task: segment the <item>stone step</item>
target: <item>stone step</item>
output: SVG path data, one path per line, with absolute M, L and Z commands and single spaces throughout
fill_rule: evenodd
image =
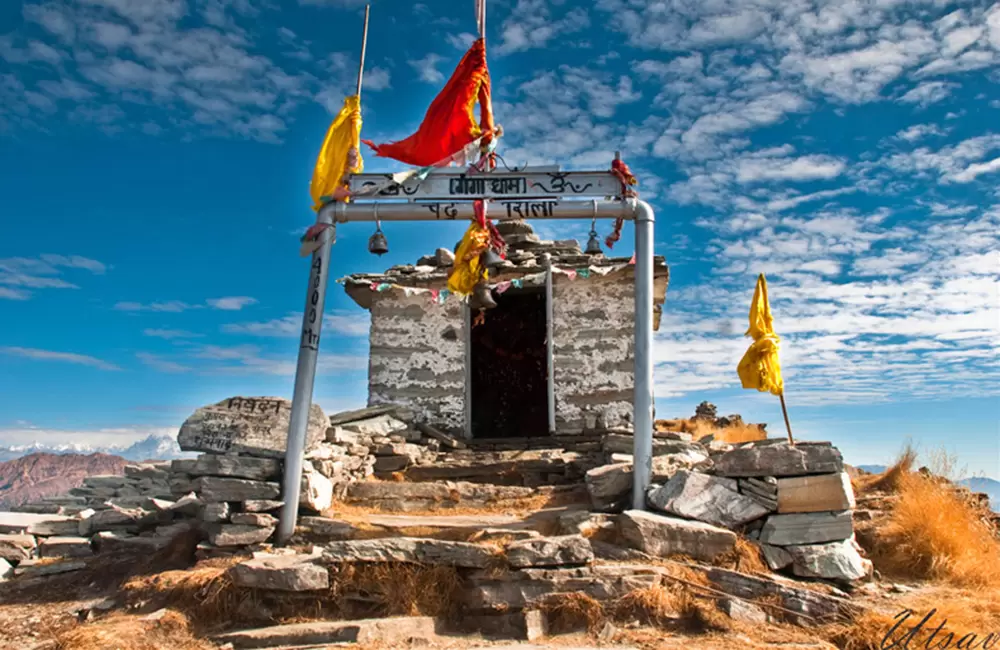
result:
M 436 638 L 439 625 L 433 617 L 391 617 L 387 618 L 349 621 L 325 621 L 282 625 L 232 632 L 218 635 L 212 639 L 221 646 L 229 642 L 238 650 L 246 649 L 312 646 L 335 643 L 381 643 L 388 647 L 407 647 L 413 642 L 430 641 Z
M 586 471 L 601 464 L 602 460 L 598 454 L 561 453 L 561 450 L 553 450 L 552 456 L 544 456 L 540 453 L 548 450 L 527 450 L 521 454 L 514 452 L 494 452 L 495 456 L 482 453 L 458 452 L 439 459 L 433 464 L 411 466 L 399 473 L 409 482 L 460 481 L 498 485 L 527 486 L 562 485 L 580 481 Z M 391 472 L 379 478 L 390 478 Z
M 349 485 L 344 499 L 346 503 L 387 512 L 445 511 L 456 508 L 479 508 L 505 506 L 515 507 L 540 497 L 574 500 L 576 486 L 545 486 L 535 487 L 500 485 L 486 483 L 439 481 L 401 482 L 375 480 L 355 482 Z M 580 493 L 580 501 L 587 501 L 586 493 Z

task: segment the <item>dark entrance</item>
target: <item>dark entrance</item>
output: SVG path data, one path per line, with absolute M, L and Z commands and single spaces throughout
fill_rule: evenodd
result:
M 473 438 L 534 437 L 548 435 L 548 422 L 545 293 L 539 289 L 521 290 L 511 289 L 502 294 L 493 293 L 498 306 L 485 312 L 485 320 L 471 329 L 471 428 Z M 472 313 L 474 324 L 477 312 Z

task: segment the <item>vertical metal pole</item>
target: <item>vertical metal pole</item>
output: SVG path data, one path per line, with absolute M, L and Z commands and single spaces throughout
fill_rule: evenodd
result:
M 547 378 L 548 422 L 549 434 L 556 434 L 555 390 L 554 375 L 554 343 L 553 334 L 554 326 L 553 283 L 552 262 L 550 253 L 545 253 L 544 257 L 546 268 L 545 282 L 546 318 L 546 344 Z
M 327 206 L 319 211 L 317 223 L 327 223 L 331 226 L 322 232 L 323 244 L 313 254 L 304 311 L 285 457 L 282 494 L 283 501 L 276 541 L 280 545 L 287 543 L 294 533 L 299 505 L 307 427 L 312 401 L 328 277 L 331 248 L 335 238 L 335 226 L 332 219 L 332 210 Z
M 646 510 L 646 494 L 651 483 L 652 461 L 653 415 L 653 251 L 654 216 L 652 208 L 645 202 L 636 200 L 634 206 L 635 248 L 635 299 L 634 388 L 633 509 Z
M 473 436 L 472 425 L 472 368 L 471 333 L 471 311 L 467 303 L 463 303 L 462 307 L 463 319 L 465 366 L 464 370 L 465 380 L 465 401 L 464 405 L 465 431 L 465 437 L 471 440 Z

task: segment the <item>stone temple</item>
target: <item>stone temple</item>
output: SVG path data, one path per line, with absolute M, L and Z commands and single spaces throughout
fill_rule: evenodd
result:
M 508 244 L 507 261 L 489 278 L 497 308 L 472 313 L 462 299 L 445 291 L 453 252 L 443 248 L 411 265 L 394 266 L 382 274 L 354 274 L 342 280 L 349 297 L 371 313 L 368 406 L 393 403 L 411 408 L 418 420 L 466 438 L 527 438 L 552 435 L 585 433 L 632 426 L 634 375 L 634 264 L 630 258 L 585 254 L 576 240 L 541 241 L 526 221 L 500 221 L 498 228 Z M 552 263 L 552 352 L 555 431 L 549 429 L 546 267 Z M 670 274 L 663 256 L 654 258 L 654 329 L 658 328 Z

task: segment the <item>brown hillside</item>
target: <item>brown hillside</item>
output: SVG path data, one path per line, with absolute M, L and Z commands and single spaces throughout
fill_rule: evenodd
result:
M 0 463 L 0 509 L 5 509 L 46 496 L 66 495 L 71 488 L 80 486 L 84 478 L 88 476 L 113 474 L 122 475 L 127 461 L 119 456 L 97 453 L 89 455 L 36 453 L 24 457 Z

